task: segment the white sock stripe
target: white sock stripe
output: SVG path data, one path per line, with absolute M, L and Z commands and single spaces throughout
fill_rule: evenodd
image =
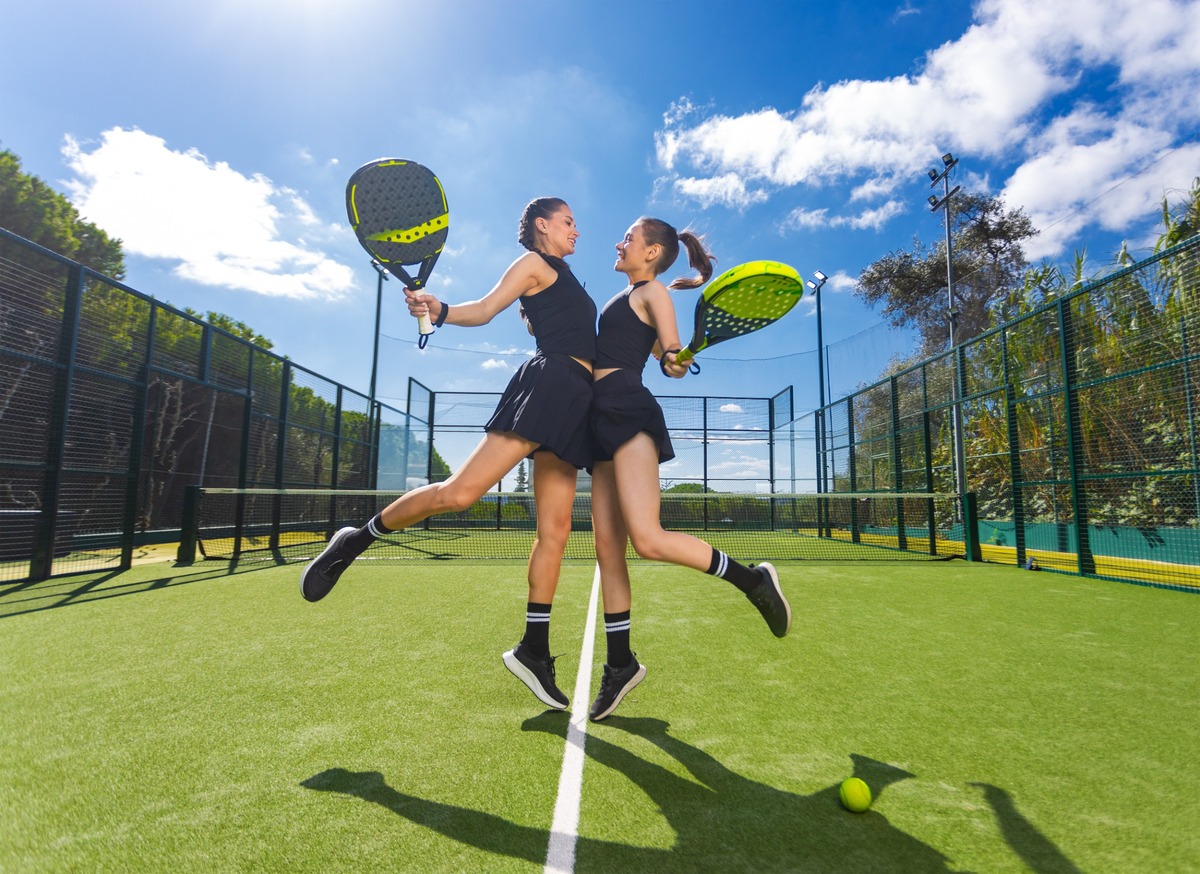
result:
M 723 578 L 729 568 L 729 557 L 723 552 L 718 550 L 719 560 L 716 575 Z
M 370 533 L 376 538 L 382 537 L 391 532 L 382 530 L 377 526 L 375 516 L 368 523 L 367 527 Z
M 550 623 L 550 613 L 539 613 L 527 612 L 526 617 L 526 622 L 539 623 Z
M 606 621 L 605 628 L 606 633 L 610 633 L 618 631 L 626 631 L 630 629 L 631 625 L 631 621 L 629 619 L 610 623 Z

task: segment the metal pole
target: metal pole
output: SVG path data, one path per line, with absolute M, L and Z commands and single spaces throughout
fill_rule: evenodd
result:
M 379 349 L 379 339 L 381 323 L 382 289 L 383 282 L 387 277 L 387 271 L 376 261 L 372 261 L 372 265 L 376 270 L 378 275 L 377 286 L 377 297 L 375 317 L 373 356 L 371 373 L 370 378 L 369 397 L 370 408 L 373 412 L 376 390 Z
M 954 371 L 952 375 L 952 424 L 956 489 L 961 496 L 966 492 L 964 452 L 963 448 L 961 419 L 959 357 L 954 355 Z M 957 311 L 954 298 L 951 223 L 951 192 L 949 188 L 949 167 L 943 176 L 945 233 L 947 266 L 947 287 L 949 314 L 949 343 L 952 350 L 957 347 Z
M 815 422 L 817 446 L 817 490 L 819 494 L 828 491 L 825 480 L 826 472 L 825 440 L 825 409 L 826 403 L 824 353 L 822 322 L 821 289 L 829 277 L 818 269 L 814 274 L 816 282 L 809 280 L 806 284 L 813 290 L 816 297 L 817 340 L 819 393 L 819 405 Z M 817 512 L 818 536 L 821 536 L 825 521 L 823 502 L 818 499 Z
M 367 428 L 366 438 L 368 455 L 367 464 L 367 482 L 373 486 L 377 481 L 377 469 L 379 461 L 379 449 L 375 436 L 377 432 L 376 421 L 377 412 L 376 401 L 376 393 L 382 301 L 382 285 L 389 275 L 386 269 L 375 259 L 371 263 L 377 274 L 377 295 L 373 344 L 373 355 L 369 389 Z
M 949 175 L 958 162 L 949 152 L 942 156 L 943 169 L 940 173 L 935 169 L 927 171 L 932 185 L 943 182 L 943 196 L 940 200 L 934 195 L 928 197 L 932 212 L 944 207 L 947 271 L 947 290 L 949 325 L 949 344 L 952 355 L 952 404 L 951 419 L 954 455 L 955 490 L 961 496 L 966 493 L 965 464 L 962 436 L 960 389 L 960 357 L 952 353 L 957 345 L 957 312 L 954 299 L 950 202 L 953 195 L 961 189 L 959 185 L 950 190 Z

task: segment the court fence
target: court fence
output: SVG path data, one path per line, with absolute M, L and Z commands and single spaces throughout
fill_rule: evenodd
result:
M 697 535 L 735 559 L 747 562 L 792 560 L 857 561 L 931 560 L 979 556 L 973 496 L 921 493 L 758 494 L 754 493 L 674 492 L 662 494 L 660 518 L 664 528 Z M 227 489 L 190 487 L 177 560 L 186 564 L 201 559 L 247 562 L 307 562 L 320 553 L 333 533 L 345 526 L 358 526 L 403 493 L 383 490 Z M 362 560 L 389 561 L 446 559 L 527 561 L 536 523 L 533 495 L 527 492 L 487 494 L 462 511 L 435 516 L 375 541 Z M 572 509 L 572 530 L 565 549 L 564 559 L 595 561 L 590 492 L 577 492 Z M 626 559 L 640 560 L 632 544 L 627 544 Z
M 976 497 L 983 559 L 1022 566 L 1200 591 L 1200 286 L 1200 237 L 1052 299 L 945 353 L 905 367 L 820 409 L 797 413 L 790 387 L 769 398 L 661 397 L 677 456 L 660 470 L 664 493 L 788 494 L 925 492 Z M 401 490 L 448 475 L 476 442 L 497 395 L 437 392 L 410 378 L 406 409 L 396 409 L 321 376 L 191 312 L 180 311 L 0 228 L 0 581 L 130 566 L 139 546 L 181 539 L 187 488 Z M 497 494 L 527 491 L 530 471 L 520 468 L 497 486 Z
M 187 486 L 372 488 L 378 453 L 385 448 L 395 468 L 397 451 L 408 452 L 413 469 L 425 469 L 424 425 L 414 426 L 407 415 L 311 371 L 193 313 L 179 310 L 0 228 L 0 580 L 41 579 L 57 574 L 130 567 L 135 551 L 149 544 L 178 541 Z
M 1117 272 L 1053 298 L 945 353 L 906 367 L 817 411 L 812 424 L 818 447 L 818 491 L 892 490 L 976 493 L 985 560 L 1194 591 L 1200 584 L 1200 236 Z
M 436 392 L 410 378 L 406 409 L 398 409 L 312 371 L 235 332 L 174 307 L 0 228 L 0 582 L 127 567 L 149 546 L 179 542 L 188 488 L 353 489 L 405 489 L 445 477 L 476 443 L 497 395 Z M 793 418 L 790 388 L 772 399 L 664 398 L 675 429 L 681 479 L 709 488 L 771 491 L 778 465 L 775 423 Z M 717 443 L 737 450 L 737 469 L 724 470 L 706 457 Z

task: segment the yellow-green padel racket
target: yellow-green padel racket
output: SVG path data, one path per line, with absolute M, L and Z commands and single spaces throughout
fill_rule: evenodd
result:
M 749 262 L 732 268 L 712 280 L 704 290 L 696 306 L 694 331 L 691 341 L 676 357 L 680 364 L 687 364 L 701 351 L 723 341 L 758 331 L 785 316 L 803 296 L 804 284 L 796 270 L 786 264 L 766 260 Z M 692 363 L 692 372 L 699 372 L 698 366 Z
M 393 158 L 383 158 L 368 163 L 356 170 L 349 180 L 346 193 L 348 218 L 361 245 L 381 266 L 397 276 L 407 288 L 418 290 L 425 286 L 447 239 L 449 222 L 447 202 L 441 183 L 432 171 L 417 162 Z M 423 348 L 434 329 L 427 316 L 419 318 L 419 346 Z M 404 268 L 413 265 L 419 265 L 417 276 L 413 278 Z

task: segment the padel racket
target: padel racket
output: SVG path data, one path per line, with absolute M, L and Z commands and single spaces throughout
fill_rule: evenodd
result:
M 755 332 L 780 319 L 794 307 L 803 294 L 804 285 L 798 272 L 788 265 L 772 261 L 753 261 L 734 267 L 715 278 L 706 287 L 696 305 L 694 330 L 691 342 L 677 354 L 677 363 L 686 364 L 701 351 L 723 341 Z M 691 367 L 693 374 L 700 371 L 694 362 Z
M 425 286 L 447 239 L 449 219 L 445 193 L 439 180 L 429 169 L 416 162 L 390 158 L 384 158 L 367 163 L 354 172 L 348 183 L 346 195 L 348 217 L 360 244 L 381 266 L 400 278 L 406 287 L 417 290 Z M 423 348 L 434 329 L 428 315 L 419 318 L 419 347 Z M 412 277 L 404 267 L 419 265 L 416 277 Z

